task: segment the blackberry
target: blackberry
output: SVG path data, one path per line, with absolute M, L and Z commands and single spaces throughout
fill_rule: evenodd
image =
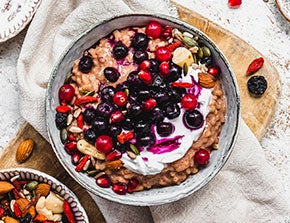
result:
M 60 130 L 66 127 L 67 125 L 67 116 L 69 116 L 65 113 L 56 113 L 55 118 L 56 127 Z
M 260 96 L 266 91 L 267 87 L 267 80 L 263 77 L 265 76 L 253 76 L 248 80 L 247 85 L 248 89 L 251 94 L 255 96 Z

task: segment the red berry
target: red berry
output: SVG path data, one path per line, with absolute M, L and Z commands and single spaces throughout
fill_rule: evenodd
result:
M 132 193 L 138 185 L 139 183 L 139 182 L 136 178 L 132 178 L 128 183 L 127 187 L 129 187 L 127 189 L 129 193 Z
M 72 100 L 75 94 L 75 90 L 74 87 L 69 84 L 65 84 L 61 86 L 58 93 L 59 97 L 60 100 L 63 101 L 68 102 Z
M 150 22 L 146 27 L 145 32 L 147 35 L 153 39 L 155 39 L 159 37 L 161 35 L 162 31 L 162 27 L 160 23 L 153 21 L 154 22 Z
M 142 106 L 145 111 L 149 111 L 153 109 L 155 106 L 156 108 L 157 103 L 155 99 L 151 98 L 148 99 L 144 102 Z
M 207 164 L 209 160 L 210 156 L 209 152 L 207 150 L 203 149 L 200 149 L 195 153 L 194 158 L 196 163 L 202 165 Z
M 140 63 L 139 68 L 140 70 L 144 70 L 144 71 L 149 69 L 151 65 L 151 64 L 150 60 L 144 60 Z
M 218 76 L 220 73 L 220 68 L 218 67 L 212 67 L 208 68 L 208 73 L 214 76 Z
M 122 91 L 118 91 L 118 93 L 117 91 L 113 97 L 113 100 L 115 104 L 119 106 L 123 106 L 127 103 L 128 97 L 126 93 Z
M 123 121 L 125 117 L 124 117 L 123 113 L 119 110 L 116 110 L 112 112 L 110 116 L 110 123 L 115 123 Z
M 165 61 L 163 62 L 159 65 L 159 70 L 162 77 L 168 77 L 170 73 L 170 66 L 168 62 Z
M 104 188 L 108 188 L 112 185 L 111 184 L 109 177 L 105 174 L 103 175 L 102 175 L 96 179 L 96 184 L 101 187 Z
M 78 152 L 74 153 L 71 157 L 71 160 L 72 164 L 76 166 L 79 162 L 82 156 L 80 152 Z
M 242 0 L 228 0 L 228 4 L 230 8 L 237 8 L 242 4 Z
M 74 155 L 72 154 L 76 153 L 77 149 L 77 145 L 76 141 L 70 141 L 66 143 L 65 143 L 64 147 L 67 153 L 71 155 Z
M 139 71 L 138 75 L 141 81 L 146 84 L 151 84 L 152 82 L 152 78 L 153 80 L 152 74 L 148 71 L 140 70 L 142 71 Z
M 113 150 L 113 151 L 109 153 L 106 157 L 108 161 L 112 161 L 120 159 L 122 157 L 122 153 L 118 150 Z
M 117 182 L 119 183 L 114 183 L 112 186 L 112 190 L 116 193 L 120 195 L 125 195 L 127 192 L 127 185 L 125 183 Z
M 167 47 L 160 47 L 156 50 L 155 55 L 156 59 L 162 62 L 163 61 L 168 61 L 170 60 L 172 55 L 171 54 L 171 53 Z
M 161 38 L 165 39 L 166 40 L 170 39 L 172 36 L 172 28 L 168 26 L 167 25 L 161 34 Z
M 95 143 L 95 147 L 98 148 L 96 149 L 103 153 L 108 153 L 112 150 L 113 146 L 113 142 L 111 137 L 106 135 L 102 135 L 98 137 L 97 138 Z
M 185 94 L 182 98 L 181 103 L 182 107 L 186 110 L 191 110 L 195 109 L 198 103 L 198 102 L 195 96 L 191 94 Z

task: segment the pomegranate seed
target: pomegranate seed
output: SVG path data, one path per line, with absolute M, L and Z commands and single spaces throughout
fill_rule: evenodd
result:
M 108 188 L 112 185 L 111 184 L 109 177 L 105 174 L 103 175 L 102 175 L 96 179 L 96 184 L 101 187 L 104 188 Z
M 146 27 L 145 32 L 147 35 L 153 39 L 155 39 L 159 37 L 161 35 L 162 31 L 162 27 L 160 23 L 153 21 L 154 22 L 150 22 Z
M 164 47 L 160 47 L 156 50 L 155 55 L 156 59 L 160 61 L 168 61 L 170 60 L 172 55 L 171 54 L 171 53 L 168 48 Z
M 122 91 L 118 91 L 120 92 L 116 92 L 114 96 L 113 95 L 113 100 L 115 104 L 119 106 L 123 106 L 127 103 L 128 99 L 128 97 L 126 93 Z
M 165 28 L 161 34 L 161 38 L 165 39 L 166 40 L 170 39 L 172 36 L 172 28 L 168 26 L 166 27 Z
M 228 0 L 228 4 L 230 8 L 236 8 L 240 7 L 241 3 L 242 5 L 242 0 Z
M 110 118 L 110 123 L 115 123 L 123 121 L 125 117 L 124 117 L 123 113 L 119 110 L 116 110 L 112 112 Z
M 159 69 L 161 76 L 165 78 L 169 76 L 170 72 L 170 66 L 168 62 L 165 61 L 163 62 L 159 65 Z
M 118 150 L 113 150 L 113 151 L 109 153 L 106 157 L 108 161 L 112 161 L 120 159 L 122 157 L 122 153 Z
M 120 182 L 118 183 L 114 183 L 112 186 L 112 190 L 116 193 L 120 195 L 125 195 L 127 192 L 127 185 L 124 183 L 120 183 Z
M 149 111 L 153 109 L 155 106 L 156 108 L 157 103 L 155 99 L 151 98 L 148 99 L 144 102 L 142 106 L 144 110 Z
M 138 74 L 139 77 L 141 81 L 145 83 L 146 84 L 151 84 L 152 82 L 152 75 L 151 73 L 147 71 L 141 70 Z
M 102 135 L 98 137 L 97 138 L 95 143 L 95 147 L 98 148 L 96 149 L 103 153 L 108 153 L 112 150 L 113 146 L 113 142 L 111 137 L 106 135 Z
M 81 153 L 77 152 L 71 156 L 71 160 L 72 164 L 76 166 L 79 162 L 82 156 Z
M 144 60 L 140 63 L 139 68 L 140 70 L 144 70 L 144 71 L 149 69 L 151 66 L 151 62 L 148 60 Z
M 202 165 L 207 164 L 209 160 L 210 156 L 209 152 L 207 150 L 203 149 L 200 149 L 195 153 L 194 158 L 196 163 Z
M 220 74 L 220 70 L 219 67 L 211 67 L 208 69 L 208 73 L 214 76 L 218 76 Z
M 72 154 L 76 153 L 77 149 L 77 145 L 76 141 L 70 141 L 66 143 L 65 143 L 64 147 L 67 153 L 71 155 L 74 155 Z
M 138 185 L 139 183 L 139 181 L 135 178 L 134 178 L 130 179 L 130 181 L 128 183 L 128 187 L 127 185 L 128 188 L 127 189 L 129 193 L 132 193 Z
M 68 102 L 72 100 L 75 94 L 75 90 L 74 87 L 69 84 L 65 84 L 61 86 L 58 93 L 59 97 L 60 100 L 63 101 Z
M 191 110 L 195 109 L 198 103 L 198 102 L 195 96 L 191 94 L 185 94 L 182 98 L 181 103 L 182 107 L 187 110 Z

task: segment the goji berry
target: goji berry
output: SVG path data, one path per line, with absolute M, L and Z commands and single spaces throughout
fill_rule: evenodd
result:
M 98 101 L 98 98 L 93 96 L 83 96 L 85 97 L 77 98 L 74 103 L 74 104 L 78 106 L 83 105 L 81 104 L 93 103 Z
M 13 206 L 14 209 L 14 213 L 17 218 L 21 217 L 22 213 L 17 202 L 15 202 Z
M 78 172 L 82 171 L 85 165 L 90 158 L 90 156 L 89 155 L 85 155 L 78 165 L 76 166 L 75 170 Z
M 264 60 L 261 56 L 260 58 L 254 59 L 250 64 L 247 69 L 246 74 L 249 75 L 253 74 L 254 73 L 260 69 L 263 65 L 264 64 Z
M 134 132 L 130 131 L 129 132 L 125 133 L 127 132 L 123 132 L 117 136 L 118 141 L 122 144 L 123 144 L 127 141 L 133 138 L 134 136 Z
M 171 52 L 172 52 L 182 44 L 182 42 L 180 41 L 176 41 L 178 42 L 175 42 L 167 46 L 167 49 Z
M 56 111 L 62 113 L 66 113 L 70 111 L 71 109 L 71 108 L 65 105 L 60 105 L 56 107 Z
M 194 86 L 194 84 L 193 83 L 185 82 L 174 82 L 170 85 L 173 87 L 184 88 L 190 88 Z
M 77 126 L 82 129 L 84 125 L 83 115 L 81 113 L 77 118 Z
M 64 213 L 67 218 L 68 222 L 71 223 L 75 223 L 75 219 L 69 204 L 67 201 L 64 201 L 63 207 L 64 209 Z

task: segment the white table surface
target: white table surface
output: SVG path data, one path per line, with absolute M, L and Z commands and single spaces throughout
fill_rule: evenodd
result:
M 232 32 L 253 46 L 272 62 L 280 74 L 282 82 L 282 93 L 278 108 L 272 121 L 268 128 L 266 133 L 261 142 L 266 157 L 270 164 L 279 171 L 281 178 L 284 182 L 285 194 L 290 200 L 290 97 L 290 24 L 279 12 L 274 0 L 243 0 L 242 6 L 237 9 L 230 9 L 227 5 L 227 0 L 177 0 L 175 1 L 199 13 Z M 20 34 L 4 43 L 0 44 L 0 86 L 1 90 L 0 99 L 0 115 L 1 119 L 0 132 L 0 151 L 4 148 L 13 137 L 24 120 L 21 116 L 18 104 L 20 100 L 17 85 L 16 65 L 21 46 L 27 30 L 23 30 Z

